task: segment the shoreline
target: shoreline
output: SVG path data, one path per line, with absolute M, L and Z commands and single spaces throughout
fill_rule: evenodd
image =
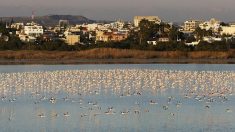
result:
M 74 59 L 70 60 L 60 59 L 61 60 L 53 59 L 16 59 L 12 60 L 6 59 L 0 59 L 0 65 L 35 65 L 39 64 L 46 65 L 58 65 L 62 64 L 66 65 L 73 64 L 235 64 L 235 58 L 227 59 L 166 59 L 162 58 L 150 59 L 139 59 L 127 58 L 124 58 L 120 59 Z

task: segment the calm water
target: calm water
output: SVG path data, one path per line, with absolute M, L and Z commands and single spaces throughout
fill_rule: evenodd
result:
M 80 131 L 91 132 L 95 131 L 106 132 L 112 131 L 149 132 L 155 131 L 180 132 L 197 131 L 207 132 L 222 131 L 235 132 L 235 65 L 223 65 L 179 64 L 175 65 L 169 64 L 161 64 L 131 65 L 125 65 L 21 65 L 17 65 L 0 66 L 0 131 L 3 132 L 29 132 L 33 131 L 40 132 L 75 132 Z

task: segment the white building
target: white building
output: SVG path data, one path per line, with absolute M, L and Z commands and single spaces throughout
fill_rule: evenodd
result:
M 92 24 L 87 24 L 84 26 L 88 28 L 86 29 L 89 31 L 94 31 L 98 28 L 100 24 L 94 23 Z
M 160 42 L 169 42 L 170 41 L 169 37 L 161 37 L 157 40 Z
M 29 23 L 27 23 L 24 27 L 24 33 L 29 36 L 32 36 L 37 37 L 43 35 L 43 26 L 40 25 L 33 22 Z
M 22 29 L 24 27 L 24 23 L 13 23 L 12 25 L 11 23 L 11 28 L 18 30 Z
M 185 21 L 184 24 L 184 31 L 189 32 L 194 32 L 197 27 L 199 27 L 199 25 L 203 22 L 200 20 L 187 20 L 189 21 Z
M 160 38 L 147 41 L 148 44 L 152 45 L 156 45 L 160 42 L 161 43 L 165 43 L 170 41 L 169 37 L 160 37 Z
M 32 36 L 29 36 L 25 34 L 19 34 L 19 37 L 21 41 L 28 42 L 35 42 L 36 40 L 36 38 Z
M 221 27 L 222 31 L 220 32 L 222 36 L 224 34 L 227 35 L 231 35 L 235 36 L 235 25 L 232 25 L 228 26 L 223 26 Z
M 146 20 L 157 23 L 158 24 L 159 24 L 163 21 L 157 16 L 135 16 L 134 19 L 134 25 L 135 27 L 139 27 L 139 23 L 143 20 L 145 19 Z
M 79 43 L 80 43 L 80 35 L 70 34 L 66 36 L 65 42 L 69 45 L 75 45 Z
M 123 28 L 125 24 L 126 23 L 120 20 L 117 21 L 112 23 L 110 23 L 111 27 L 112 28 L 119 29 L 123 29 Z
M 93 24 L 85 24 L 77 25 L 75 26 L 86 28 L 88 32 L 99 30 L 107 30 L 113 27 L 112 26 L 111 24 L 96 23 L 91 23 Z
M 218 42 L 222 41 L 222 38 L 220 37 L 216 37 L 206 36 L 208 37 L 203 37 L 203 41 L 205 41 L 209 43 Z
M 217 20 L 213 18 L 209 21 L 207 21 L 203 23 L 199 24 L 199 26 L 201 29 L 210 30 L 210 29 L 215 32 L 218 32 L 218 30 L 220 27 L 220 21 Z
M 76 25 L 76 27 L 80 27 L 87 28 L 88 31 L 94 31 L 98 28 L 99 24 L 97 23 L 93 23 L 91 24 L 80 24 Z
M 190 46 L 195 46 L 199 44 L 200 43 L 200 39 L 199 41 L 194 41 L 190 43 L 185 43 L 185 45 Z
M 65 33 L 66 31 L 73 32 L 80 32 L 81 30 L 80 31 L 80 26 L 76 26 L 78 25 L 74 26 L 70 26 L 66 29 Z
M 150 45 L 157 45 L 158 41 L 156 40 L 151 40 L 146 42 Z

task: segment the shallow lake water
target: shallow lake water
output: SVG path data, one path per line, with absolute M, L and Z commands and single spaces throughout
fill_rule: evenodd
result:
M 159 132 L 163 131 L 172 132 L 180 132 L 197 131 L 207 132 L 222 131 L 235 132 L 235 65 L 215 65 L 193 64 L 143 64 L 139 65 L 131 64 L 123 64 L 115 65 L 110 65 L 0 65 L 0 132 L 29 132 L 33 131 L 38 132 L 75 132 L 79 131 L 92 132 L 104 132 L 114 131 L 118 132 L 123 131 L 132 132 Z

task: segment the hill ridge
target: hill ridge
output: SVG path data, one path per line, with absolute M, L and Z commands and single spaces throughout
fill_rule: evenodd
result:
M 84 16 L 78 15 L 65 15 L 49 14 L 51 15 L 38 16 L 34 17 L 34 21 L 37 23 L 47 26 L 53 26 L 58 24 L 59 20 L 69 20 L 69 23 L 72 24 L 90 23 L 95 22 L 96 21 L 89 19 Z M 1 17 L 1 18 L 2 21 L 11 22 L 13 18 L 14 23 L 15 22 L 22 22 L 27 23 L 25 22 L 30 22 L 32 21 L 31 17 L 23 16 L 21 17 Z

